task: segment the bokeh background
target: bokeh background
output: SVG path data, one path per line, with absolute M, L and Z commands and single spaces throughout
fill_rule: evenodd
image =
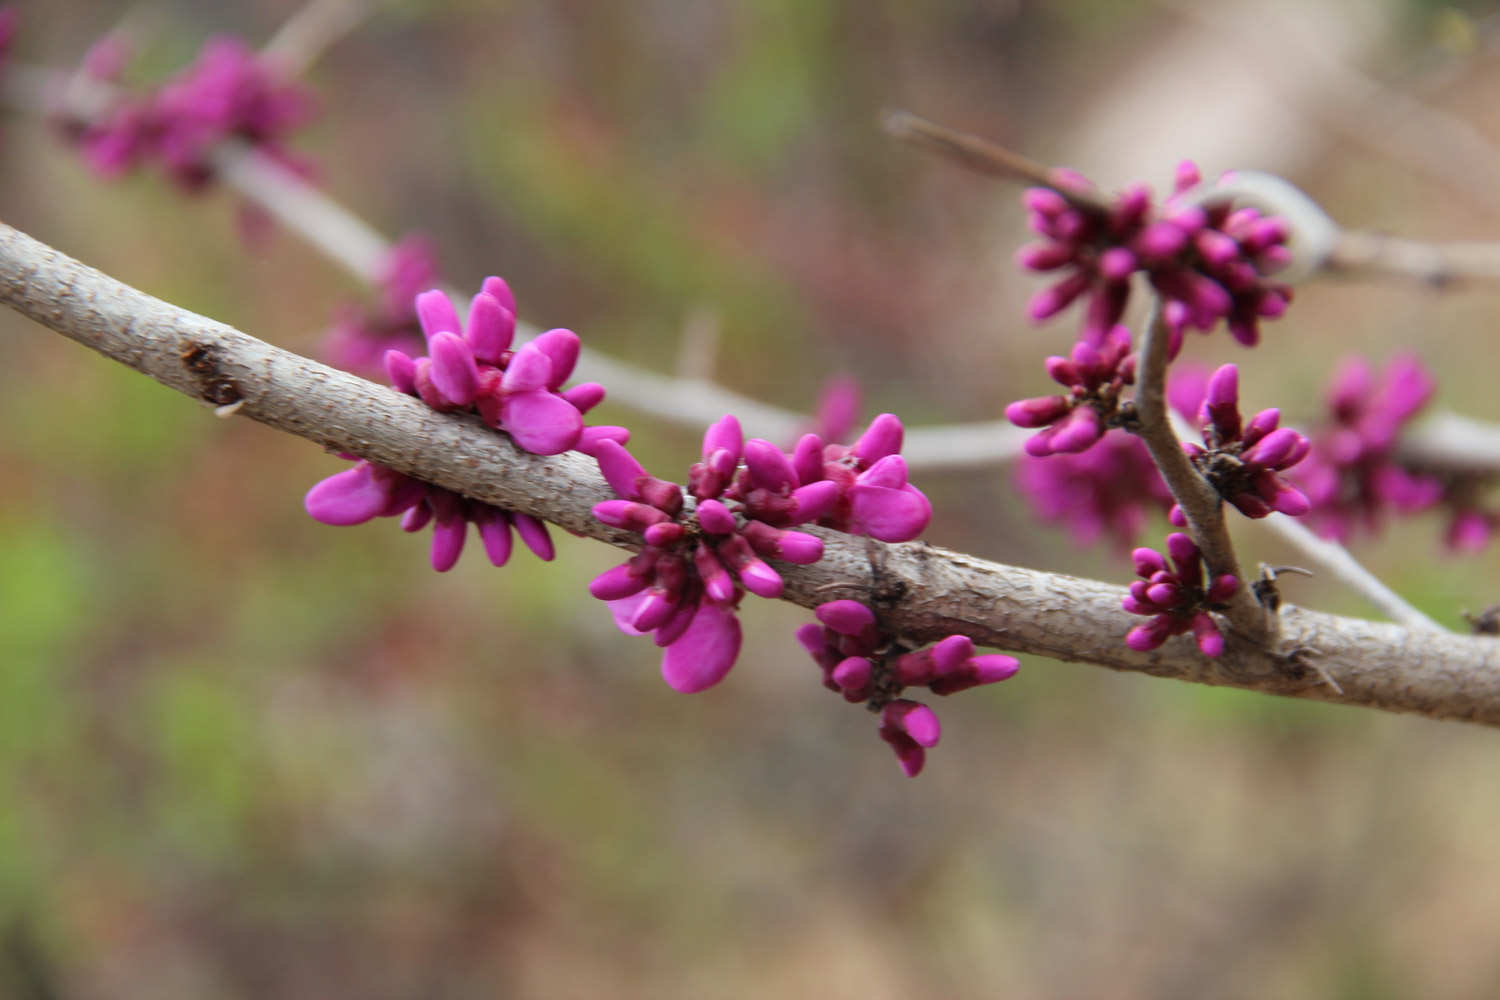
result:
M 301 493 L 341 465 L 304 442 L 211 412 L 7 312 L 0 330 L 0 996 L 35 998 L 777 997 L 1484 998 L 1500 995 L 1500 735 L 1489 730 L 1196 687 L 1031 658 L 1013 681 L 941 702 L 946 737 L 918 780 L 904 780 L 869 715 L 827 693 L 792 637 L 800 609 L 747 601 L 747 646 L 730 679 L 709 693 L 682 697 L 660 683 L 653 646 L 619 636 L 583 583 L 619 557 L 595 543 L 565 538 L 551 567 L 522 552 L 502 571 L 472 552 L 446 576 L 426 568 L 425 542 L 386 523 L 334 530 L 305 517 Z M 1008 400 L 1044 391 L 1041 357 L 1067 346 L 1066 325 L 1036 330 L 1021 315 L 1034 280 L 1016 274 L 1010 255 L 1026 238 L 1016 190 L 893 143 L 876 126 L 880 109 L 901 106 L 1085 171 L 1109 188 L 1143 177 L 1164 188 L 1178 159 L 1283 172 L 1348 224 L 1428 239 L 1492 238 L 1500 228 L 1500 58 L 1490 6 L 1416 0 L 1193 3 L 1001 0 L 648 0 L 456 2 L 384 5 L 313 67 L 323 115 L 299 142 L 330 191 L 388 234 L 427 232 L 458 288 L 499 272 L 516 288 L 523 317 L 659 371 L 673 371 L 704 329 L 718 330 L 713 374 L 741 393 L 807 411 L 826 377 L 847 372 L 864 385 L 866 416 L 890 409 L 915 425 L 995 418 Z M 287 347 L 313 353 L 339 304 L 362 295 L 349 278 L 286 231 L 252 251 L 238 239 L 229 195 L 185 198 L 152 175 L 101 183 L 33 116 L 0 119 L 0 218 L 129 283 Z M 1254 353 L 1219 335 L 1190 342 L 1194 358 L 1241 363 L 1246 401 L 1308 419 L 1336 358 L 1416 348 L 1441 381 L 1440 405 L 1494 419 L 1496 291 L 1325 282 L 1307 287 Z M 144 28 L 140 75 L 171 73 L 215 32 L 265 41 L 297 4 L 23 0 L 16 59 L 65 67 L 125 15 Z M 1004 467 L 921 477 L 938 510 L 928 538 L 989 558 L 1126 582 L 1128 566 L 1033 520 Z M 1497 599 L 1497 549 L 1457 561 L 1439 551 L 1440 522 L 1420 519 L 1356 550 L 1399 591 L 1447 625 Z M 698 436 L 606 403 L 604 418 L 630 424 L 648 468 L 685 471 Z M 1348 614 L 1373 612 L 1332 585 L 1295 580 L 1290 600 Z M 1253 526 L 1239 533 L 1249 560 L 1298 561 Z

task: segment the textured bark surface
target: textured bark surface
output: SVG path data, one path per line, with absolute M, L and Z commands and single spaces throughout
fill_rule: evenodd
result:
M 826 557 L 815 566 L 778 566 L 787 582 L 786 598 L 806 607 L 846 596 L 875 604 L 891 628 L 925 641 L 960 632 L 985 645 L 1157 676 L 1500 725 L 1500 639 L 1423 631 L 1283 607 L 1280 650 L 1264 650 L 1231 634 L 1226 654 L 1215 662 L 1202 657 L 1189 637 L 1177 637 L 1152 653 L 1137 653 L 1124 646 L 1123 635 L 1138 619 L 1120 610 L 1123 588 L 1089 580 L 1007 566 L 916 542 L 892 545 L 814 528 L 826 541 Z M 230 327 L 163 302 L 101 274 L 7 226 L 0 225 L 0 300 L 38 322 L 196 399 L 341 451 L 355 454 L 486 502 L 544 518 L 577 534 L 629 548 L 633 536 L 599 524 L 589 512 L 596 502 L 613 497 L 590 458 L 577 453 L 545 457 L 520 452 L 502 435 L 473 418 L 438 414 L 415 399 L 264 343 Z M 1341 692 L 1325 684 L 1311 663 L 1337 682 Z

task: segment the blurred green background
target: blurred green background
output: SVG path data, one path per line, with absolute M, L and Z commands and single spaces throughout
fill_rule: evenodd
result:
M 497 572 L 473 549 L 450 575 L 427 569 L 425 542 L 386 523 L 333 530 L 304 516 L 301 493 L 341 464 L 303 442 L 205 409 L 6 312 L 0 326 L 0 995 L 19 997 L 1089 997 L 1480 998 L 1500 996 L 1500 735 L 1489 730 L 1207 689 L 1031 658 L 1014 681 L 941 702 L 946 737 L 918 780 L 903 780 L 871 717 L 822 690 L 791 632 L 807 615 L 791 606 L 746 602 L 747 649 L 726 683 L 698 696 L 675 695 L 658 680 L 654 647 L 620 638 L 583 583 L 619 556 L 566 537 L 546 571 L 524 552 Z M 1033 330 L 1010 254 L 1027 239 L 1014 188 L 929 159 L 880 135 L 878 111 L 902 106 L 1119 184 L 1144 176 L 1164 189 L 1179 158 L 1284 172 L 1347 223 L 1427 239 L 1492 238 L 1500 227 L 1489 144 L 1500 144 L 1499 70 L 1487 8 L 1420 2 L 1209 3 L 835 0 L 456 2 L 389 5 L 326 54 L 311 74 L 324 114 L 302 141 L 328 189 L 387 233 L 428 232 L 458 288 L 503 273 L 532 323 L 572 327 L 601 350 L 670 372 L 694 321 L 720 329 L 714 374 L 737 391 L 806 411 L 827 376 L 849 372 L 866 386 L 866 415 L 891 409 L 916 424 L 996 418 L 1006 401 L 1044 391 L 1040 357 L 1067 346 L 1066 324 Z M 237 240 L 229 195 L 184 198 L 151 175 L 100 183 L 33 117 L 0 120 L 0 218 L 129 283 L 289 348 L 314 352 L 336 306 L 360 293 L 345 275 L 285 231 L 254 252 Z M 1307 286 L 1253 354 L 1218 335 L 1189 343 L 1196 359 L 1240 362 L 1246 403 L 1306 419 L 1335 358 L 1415 347 L 1441 380 L 1441 404 L 1493 420 L 1495 292 L 1329 283 Z M 67 66 L 128 11 L 150 26 L 142 71 L 170 72 L 217 31 L 263 42 L 297 6 L 289 1 L 147 4 L 28 0 L 17 57 Z M 1128 566 L 1033 523 L 1004 468 L 919 478 L 938 510 L 928 538 L 989 558 L 1126 582 Z M 1448 625 L 1496 599 L 1497 549 L 1457 562 L 1437 552 L 1440 523 L 1426 519 L 1357 550 L 1396 589 Z M 600 419 L 629 423 L 647 466 L 670 476 L 696 457 L 697 435 L 607 404 Z M 1290 601 L 1363 616 L 1371 610 L 1333 586 L 1295 580 Z M 1252 525 L 1239 532 L 1249 560 L 1298 561 Z M 1392 94 L 1417 96 L 1427 109 L 1406 115 Z

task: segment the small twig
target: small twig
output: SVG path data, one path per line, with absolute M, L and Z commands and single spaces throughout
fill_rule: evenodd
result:
M 1101 196 L 1081 191 L 1057 170 L 977 136 L 948 128 L 906 111 L 895 110 L 884 113 L 882 123 L 885 130 L 898 139 L 940 154 L 978 172 L 1053 189 L 1077 205 L 1099 211 L 1107 211 L 1110 203 Z
M 372 11 L 376 0 L 309 0 L 286 20 L 261 51 L 261 56 L 290 78 L 303 76 L 326 51 L 357 27 Z
M 1211 578 L 1231 574 L 1242 584 L 1231 599 L 1227 617 L 1237 633 L 1268 648 L 1275 632 L 1272 622 L 1252 596 L 1250 582 L 1240 568 L 1224 521 L 1221 498 L 1208 482 L 1195 470 L 1172 427 L 1165 398 L 1168 339 L 1160 296 L 1153 296 L 1150 314 L 1138 349 L 1137 389 L 1134 398 L 1138 433 L 1187 521 L 1191 535 L 1201 551 Z
M 1479 421 L 1450 412 L 1439 412 L 1427 417 L 1403 432 L 1398 444 L 1397 455 L 1403 461 L 1423 468 L 1477 474 L 1500 474 L 1500 425 Z
M 1435 289 L 1446 290 L 1462 284 L 1500 282 L 1500 242 L 1426 243 L 1372 232 L 1344 231 L 1323 264 L 1323 272 L 1333 278 L 1364 279 L 1402 278 L 1418 281 Z

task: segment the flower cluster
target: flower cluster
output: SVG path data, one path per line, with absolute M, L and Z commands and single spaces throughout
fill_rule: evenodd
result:
M 787 463 L 788 489 L 829 481 L 838 489 L 829 510 L 815 521 L 819 525 L 888 542 L 913 540 L 924 531 L 932 516 L 931 504 L 923 493 L 909 483 L 907 466 L 900 454 L 905 430 L 900 420 L 892 414 L 880 414 L 852 445 L 826 444 L 820 435 L 809 433 L 799 439 Z M 743 474 L 740 489 L 746 500 L 753 502 L 754 484 Z
M 1277 474 L 1303 461 L 1312 446 L 1307 438 L 1291 428 L 1278 427 L 1280 412 L 1275 407 L 1258 412 L 1247 424 L 1243 422 L 1238 407 L 1237 366 L 1226 363 L 1209 378 L 1200 414 L 1204 447 L 1189 443 L 1184 446 L 1196 468 L 1221 497 L 1249 518 L 1263 518 L 1276 510 L 1294 517 L 1307 513 L 1311 505 L 1305 495 Z M 1173 524 L 1184 525 L 1180 512 L 1174 509 Z
M 431 523 L 434 530 L 430 556 L 432 568 L 443 573 L 455 566 L 464 548 L 469 523 L 475 524 L 488 558 L 497 568 L 506 564 L 513 548 L 512 527 L 535 556 L 547 562 L 554 558 L 554 546 L 544 522 L 531 516 L 488 505 L 360 459 L 354 466 L 315 484 L 305 497 L 304 507 L 311 516 L 322 523 L 339 526 L 357 525 L 378 517 L 400 516 L 403 530 L 414 533 Z
M 420 235 L 410 235 L 391 247 L 379 264 L 376 276 L 377 299 L 368 305 L 347 305 L 340 310 L 322 345 L 322 354 L 341 368 L 361 373 L 380 369 L 387 350 L 409 350 L 423 342 L 423 334 L 414 305 L 416 295 L 438 282 L 438 270 L 435 252 L 430 242 Z
M 1025 442 L 1026 454 L 1039 458 L 1054 454 L 1083 452 L 1095 444 L 1109 428 L 1121 425 L 1126 419 L 1121 407 L 1122 390 L 1135 381 L 1136 356 L 1131 352 L 1130 332 L 1123 326 L 1116 325 L 1100 346 L 1082 339 L 1073 346 L 1070 358 L 1048 357 L 1045 367 L 1050 377 L 1069 390 L 1067 394 L 1025 399 L 1011 403 L 1005 410 L 1007 418 L 1021 428 L 1045 428 Z
M 1043 459 L 1024 455 L 1016 462 L 1015 483 L 1040 518 L 1065 525 L 1080 546 L 1091 544 L 1105 535 L 1122 551 L 1129 549 L 1145 527 L 1150 510 L 1168 511 L 1174 500 L 1141 439 L 1117 429 L 1106 434 L 1097 445 L 1077 454 L 1054 454 Z
M 385 364 L 394 386 L 442 411 L 467 410 L 478 413 L 487 424 L 507 432 L 519 447 L 536 454 L 555 455 L 575 447 L 591 453 L 600 442 L 618 443 L 629 439 L 624 427 L 583 427 L 582 414 L 603 399 L 604 387 L 589 382 L 561 391 L 579 356 L 579 338 L 569 330 L 554 330 L 512 351 L 516 304 L 508 285 L 499 277 L 488 277 L 472 301 L 465 325 L 445 293 L 433 289 L 416 297 L 416 311 L 431 356 L 413 358 L 397 350 L 387 351 Z M 403 529 L 415 532 L 430 523 L 435 527 L 430 561 L 437 571 L 450 570 L 460 556 L 470 522 L 476 526 L 491 562 L 500 567 L 508 560 L 512 546 L 511 528 L 540 559 L 551 560 L 554 548 L 544 523 L 526 514 L 495 508 L 360 459 L 355 465 L 314 485 L 303 502 L 310 516 L 329 525 L 356 525 L 378 517 L 401 515 Z
M 1158 649 L 1170 636 L 1192 631 L 1200 649 L 1206 656 L 1215 657 L 1223 651 L 1224 639 L 1210 612 L 1224 609 L 1224 603 L 1239 589 L 1240 581 L 1227 573 L 1212 580 L 1205 588 L 1205 573 L 1199 548 L 1187 534 L 1173 533 L 1166 539 L 1171 566 L 1163 555 L 1151 548 L 1138 548 L 1131 554 L 1139 580 L 1132 583 L 1121 605 L 1126 612 L 1151 617 L 1151 621 L 1130 630 L 1125 639 L 1126 645 L 1138 651 Z
M 576 447 L 589 452 L 600 430 L 585 440 L 582 415 L 602 401 L 606 391 L 598 383 L 582 383 L 564 392 L 560 389 L 574 369 L 582 346 L 576 334 L 566 329 L 550 330 L 512 351 L 517 309 L 512 292 L 502 278 L 484 278 L 481 291 L 471 301 L 466 326 L 446 293 L 434 288 L 415 297 L 418 321 L 427 342 L 429 356 L 413 358 L 398 350 L 387 351 L 383 362 L 394 388 L 418 397 L 438 411 L 475 411 L 487 424 L 505 431 L 525 450 L 540 455 L 558 454 Z M 617 436 L 614 429 L 605 429 L 605 436 Z
M 1443 484 L 1436 478 L 1413 473 L 1397 461 L 1396 448 L 1401 430 L 1431 397 L 1436 384 L 1413 356 L 1395 358 L 1379 376 L 1363 358 L 1348 358 L 1336 371 L 1327 398 L 1327 425 L 1314 432 L 1312 452 L 1297 474 L 1297 481 L 1313 504 L 1310 517 L 1320 531 L 1340 541 L 1346 540 L 1357 530 L 1375 531 L 1388 512 L 1410 513 L 1436 505 L 1443 496 Z
M 905 461 L 898 454 L 905 432 L 898 418 L 884 413 L 850 446 L 825 444 L 817 434 L 805 434 L 790 455 L 763 439 L 744 440 L 738 420 L 730 415 L 707 428 L 699 461 L 690 468 L 687 489 L 696 503 L 689 511 L 680 486 L 650 476 L 625 447 L 602 441 L 594 451 L 602 473 L 620 499 L 596 505 L 594 514 L 605 523 L 640 534 L 646 543 L 639 555 L 593 580 L 591 593 L 610 603 L 618 625 L 630 634 L 652 633 L 664 651 L 662 672 L 669 685 L 682 692 L 700 691 L 722 680 L 737 656 L 741 634 L 734 612 L 745 590 L 763 597 L 779 597 L 783 580 L 765 559 L 807 564 L 822 558 L 822 539 L 790 528 L 813 523 L 888 541 L 905 541 L 917 537 L 930 521 L 931 507 L 925 496 L 907 482 Z
M 1066 271 L 1065 276 L 1033 297 L 1028 311 L 1035 320 L 1045 320 L 1087 294 L 1088 302 L 1080 339 L 1099 346 L 1124 314 L 1133 273 L 1144 272 L 1155 289 L 1168 301 L 1166 318 L 1178 344 L 1182 329 L 1189 326 L 1206 331 L 1225 319 L 1234 338 L 1250 347 L 1258 341 L 1258 320 L 1282 315 L 1290 298 L 1290 288 L 1266 278 L 1291 260 L 1285 244 L 1290 231 L 1283 219 L 1264 217 L 1254 208 L 1233 209 L 1227 200 L 1195 204 L 1184 196 L 1201 181 L 1196 166 L 1186 162 L 1178 168 L 1173 195 L 1158 210 L 1146 185 L 1131 185 L 1106 207 L 1099 207 L 1091 184 L 1073 174 L 1066 189 L 1033 188 L 1023 196 L 1032 227 L 1045 241 L 1022 248 L 1018 258 L 1023 267 L 1036 271 Z
M 697 506 L 687 511 L 680 486 L 651 476 L 624 447 L 612 441 L 602 441 L 594 453 L 601 471 L 620 499 L 596 504 L 594 514 L 604 523 L 640 534 L 646 544 L 636 556 L 592 580 L 590 593 L 610 603 L 617 625 L 629 634 L 653 633 L 656 644 L 664 649 L 661 673 L 671 688 L 691 694 L 718 683 L 732 666 L 740 648 L 741 631 L 735 611 L 745 590 L 768 599 L 780 596 L 784 581 L 765 558 L 809 565 L 822 557 L 823 543 L 817 536 L 785 528 L 815 520 L 828 512 L 840 495 L 836 484 L 825 480 L 799 486 L 787 457 L 771 443 L 756 439 L 745 441 L 738 420 L 730 415 L 707 428 L 700 461 L 690 469 L 689 488 Z
M 798 630 L 795 636 L 822 669 L 824 686 L 853 703 L 864 703 L 881 717 L 880 736 L 892 747 L 906 776 L 915 777 L 925 764 L 925 751 L 937 745 L 942 731 L 935 713 L 925 704 L 901 697 L 907 687 L 925 687 L 940 696 L 1007 679 L 1019 670 L 1019 660 L 1004 654 L 976 655 L 973 642 L 963 635 L 952 635 L 930 647 L 913 650 L 882 630 L 873 610 L 851 599 L 823 603 L 814 612 L 820 624 L 809 623 Z
M 211 148 L 225 139 L 239 139 L 296 171 L 306 174 L 306 166 L 287 151 L 283 143 L 290 133 L 311 119 L 315 107 L 308 91 L 286 80 L 240 40 L 222 36 L 208 41 L 193 64 L 152 92 L 136 96 L 118 91 L 101 113 L 85 118 L 65 110 L 60 117 L 64 133 L 77 144 L 88 164 L 105 177 L 119 176 L 146 162 L 158 163 L 172 180 L 185 190 L 202 190 L 214 177 Z M 98 82 L 112 84 L 123 68 L 122 41 L 112 35 L 96 45 L 84 62 L 83 75 Z
M 1413 356 L 1397 357 L 1378 375 L 1364 359 L 1350 358 L 1336 372 L 1327 398 L 1328 418 L 1325 426 L 1314 433 L 1311 454 L 1296 475 L 1312 504 L 1311 518 L 1320 531 L 1343 542 L 1357 530 L 1376 531 L 1388 513 L 1409 514 L 1443 504 L 1451 512 L 1445 539 L 1450 548 L 1471 552 L 1483 547 L 1500 527 L 1500 513 L 1482 506 L 1480 497 L 1487 482 L 1483 474 L 1424 468 L 1406 461 L 1398 451 L 1400 432 L 1427 403 L 1436 388 L 1433 379 Z

